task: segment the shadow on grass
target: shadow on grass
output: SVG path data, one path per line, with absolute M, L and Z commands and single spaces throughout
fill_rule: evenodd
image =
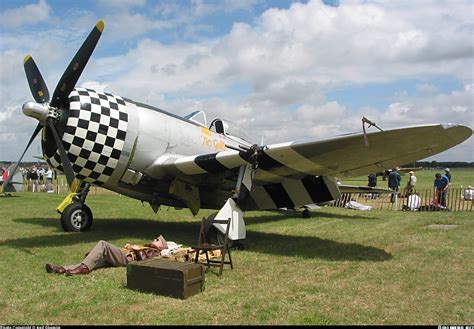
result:
M 131 243 L 146 243 L 161 233 L 169 240 L 188 246 L 196 243 L 200 222 L 160 222 L 137 219 L 99 219 L 95 221 L 93 230 L 82 233 L 70 233 L 62 232 L 58 219 L 29 218 L 27 219 L 15 219 L 15 221 L 23 223 L 57 227 L 58 234 L 5 240 L 0 242 L 0 246 L 7 246 L 23 250 L 28 248 L 68 246 L 80 243 L 89 243 L 94 244 L 101 239 L 110 241 L 124 239 Z M 244 242 L 247 251 L 252 252 L 286 256 L 294 256 L 306 258 L 318 258 L 330 260 L 375 261 L 384 261 L 389 259 L 393 256 L 381 249 L 354 243 L 344 243 L 316 237 L 306 237 L 284 235 L 272 233 L 256 232 L 247 229 L 247 237 Z
M 269 233 L 247 231 L 247 237 L 244 243 L 249 251 L 286 256 L 294 256 L 306 258 L 318 258 L 337 261 L 343 260 L 356 261 L 383 261 L 391 259 L 392 255 L 380 249 L 370 246 L 366 246 L 355 243 L 345 243 L 316 237 L 300 236 L 292 236 Z
M 254 216 L 249 215 L 245 216 L 245 220 L 246 224 L 255 224 L 268 223 L 270 222 L 296 218 L 301 220 L 302 222 L 312 220 L 316 220 L 324 218 L 327 219 L 333 218 L 342 219 L 377 219 L 377 217 L 358 215 L 354 214 L 354 215 L 339 214 L 325 213 L 311 212 L 311 218 L 303 218 L 301 212 L 295 211 L 281 211 L 283 212 L 276 211 L 275 213 L 270 215 Z
M 0 194 L 0 198 L 13 198 L 11 197 L 15 198 L 19 196 L 18 195 L 12 194 L 8 192 L 7 192 L 3 194 Z

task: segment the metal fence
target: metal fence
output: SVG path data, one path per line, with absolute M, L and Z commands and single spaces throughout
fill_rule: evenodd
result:
M 374 209 L 381 210 L 410 210 L 408 197 L 404 196 L 399 192 L 391 194 L 365 193 L 343 193 L 341 197 L 333 202 L 328 204 L 329 207 L 345 207 L 349 201 L 355 201 L 364 205 L 370 206 Z M 440 207 L 433 201 L 436 201 L 436 196 L 433 189 L 422 189 L 412 191 L 420 197 L 419 207 L 415 207 L 417 211 L 435 211 L 439 210 L 460 211 L 473 211 L 474 207 L 474 200 L 465 200 L 465 188 L 449 188 L 446 197 L 446 207 Z

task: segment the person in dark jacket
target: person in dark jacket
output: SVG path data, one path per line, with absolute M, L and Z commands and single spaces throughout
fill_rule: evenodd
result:
M 398 173 L 398 168 L 394 168 L 390 173 L 388 177 L 388 187 L 391 189 L 395 191 L 398 191 L 401 181 L 401 176 L 399 172 Z
M 368 175 L 368 186 L 371 187 L 376 187 L 377 183 L 377 177 L 375 173 L 372 173 Z

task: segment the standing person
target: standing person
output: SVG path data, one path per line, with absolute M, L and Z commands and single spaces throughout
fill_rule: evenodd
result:
M 445 175 L 449 180 L 449 185 L 451 185 L 452 179 L 451 175 L 450 170 L 451 169 L 447 168 L 445 170 Z
M 446 207 L 446 201 L 447 191 L 449 183 L 449 178 L 445 175 L 441 175 L 440 173 L 436 173 L 435 175 L 434 186 L 434 191 L 435 199 L 437 203 L 444 207 Z
M 53 190 L 53 184 L 52 186 L 53 178 L 53 173 L 51 169 L 51 168 L 48 167 L 48 170 L 46 171 L 47 185 L 46 183 L 47 190 L 48 192 Z
M 465 191 L 464 192 L 464 200 L 474 200 L 474 189 L 473 187 L 469 185 Z
M 376 173 L 372 173 L 368 175 L 368 187 L 370 187 L 375 188 L 377 184 L 377 177 Z M 371 193 L 371 199 L 374 199 L 378 197 L 378 193 Z
M 377 177 L 375 173 L 372 173 L 368 175 L 368 186 L 371 187 L 376 187 L 377 183 Z
M 410 170 L 409 174 L 410 176 L 405 187 L 403 191 L 403 196 L 407 197 L 408 196 L 412 194 L 416 184 L 417 180 L 417 179 L 414 172 Z
M 32 185 L 32 192 L 37 192 L 38 190 L 38 175 L 36 166 L 31 167 L 30 178 Z
M 401 179 L 400 173 L 398 172 L 398 168 L 394 168 L 390 173 L 388 177 L 388 182 L 389 188 L 395 191 L 398 191 L 400 185 Z
M 162 234 L 149 244 L 142 246 L 126 244 L 123 249 L 103 240 L 99 241 L 93 249 L 87 253 L 85 258 L 79 264 L 67 266 L 59 266 L 51 264 L 46 264 L 46 271 L 49 273 L 65 274 L 69 276 L 81 274 L 87 274 L 96 269 L 104 267 L 115 267 L 126 266 L 130 261 L 141 260 L 148 258 L 152 258 L 160 255 L 161 251 L 168 248 L 168 245 Z
M 38 179 L 39 185 L 44 185 L 44 177 L 45 171 L 43 167 L 41 165 L 38 169 Z

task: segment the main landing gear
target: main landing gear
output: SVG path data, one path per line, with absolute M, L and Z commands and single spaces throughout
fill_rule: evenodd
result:
M 61 215 L 61 225 L 64 231 L 69 232 L 82 232 L 87 231 L 91 228 L 93 221 L 93 217 L 91 209 L 85 204 L 85 200 L 90 188 L 90 184 L 81 182 L 77 184 L 78 188 L 71 188 L 72 192 L 68 195 L 56 209 Z
M 80 202 L 74 202 L 65 208 L 61 215 L 61 224 L 64 231 L 69 232 L 81 232 L 89 230 L 92 225 L 93 221 L 93 217 L 92 212 L 88 206 Z
M 237 204 L 239 199 L 243 199 L 246 193 L 251 189 L 252 179 L 252 168 L 250 164 L 248 164 L 240 167 L 235 191 L 233 196 L 227 200 L 223 207 L 218 212 L 213 214 L 207 218 L 208 223 L 211 219 L 226 220 L 231 217 L 230 229 L 228 235 L 228 243 L 230 248 L 237 246 L 240 242 L 246 238 L 246 232 L 245 223 L 243 217 L 243 212 Z M 224 244 L 226 227 L 220 224 L 215 224 L 211 225 L 210 223 L 204 227 L 205 229 L 207 241 L 217 244 Z

